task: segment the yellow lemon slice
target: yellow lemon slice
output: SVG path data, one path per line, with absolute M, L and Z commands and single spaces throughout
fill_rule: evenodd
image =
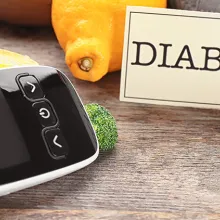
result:
M 40 65 L 35 61 L 33 60 L 29 57 L 25 55 L 23 55 L 13 52 L 6 50 L 0 49 L 0 68 L 3 68 L 16 66 L 33 65 Z

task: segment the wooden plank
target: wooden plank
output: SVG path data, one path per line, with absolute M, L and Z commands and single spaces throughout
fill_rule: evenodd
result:
M 179 219 L 192 220 L 190 219 L 197 220 L 220 220 L 220 214 L 213 214 L 193 213 L 187 212 L 189 213 L 179 212 L 170 213 L 156 212 L 136 212 L 126 211 L 104 210 L 49 210 L 23 209 L 25 210 L 19 209 L 4 209 L 0 211 L 0 216 L 2 220 L 12 220 L 17 219 L 28 220 L 37 219 L 52 220 L 50 219 L 57 220 L 68 220 L 72 219 L 76 220 L 85 219 L 83 220 L 92 219 L 108 219 L 131 220 L 135 219 L 142 220 L 174 220 Z
M 220 111 L 185 108 L 157 106 L 119 102 L 120 72 L 109 74 L 97 83 L 92 83 L 74 79 L 65 64 L 63 51 L 61 50 L 51 29 L 21 29 L 0 25 L 0 48 L 7 49 L 27 55 L 44 65 L 50 65 L 60 69 L 68 75 L 76 88 L 84 103 L 98 102 L 108 108 L 117 120 L 119 139 L 115 150 L 108 153 L 101 153 L 98 159 L 90 166 L 77 172 L 50 182 L 0 198 L 0 208 L 6 209 L 1 211 L 2 219 L 12 215 L 22 216 L 16 219 L 24 219 L 31 215 L 30 219 L 40 219 L 39 216 L 43 216 L 47 219 L 63 219 L 58 216 L 75 217 L 88 219 L 95 215 L 98 220 L 99 216 L 96 211 L 104 218 L 115 217 L 119 219 L 155 219 L 219 219 L 220 205 Z

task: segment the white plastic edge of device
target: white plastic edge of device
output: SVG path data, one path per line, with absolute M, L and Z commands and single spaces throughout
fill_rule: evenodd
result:
M 94 132 L 95 136 L 97 145 L 97 149 L 95 154 L 89 158 L 85 160 L 69 166 L 53 171 L 42 174 L 32 177 L 6 184 L 0 185 L 0 196 L 3 196 L 28 188 L 59 178 L 81 169 L 87 166 L 96 160 L 99 154 L 99 146 L 97 137 L 95 131 Z M 31 67 L 38 68 L 46 68 L 59 71 L 69 82 L 72 86 L 76 93 L 81 103 L 82 103 L 82 101 L 69 78 L 58 69 L 48 66 L 30 66 L 26 65 L 28 66 L 22 66 L 6 68 L 2 68 L 2 70 L 5 69 L 3 70 L 14 68 L 21 68 L 19 69 L 28 68 L 33 68 Z M 84 107 L 83 105 L 83 107 L 86 113 L 91 124 L 92 126 L 92 124 L 88 115 Z

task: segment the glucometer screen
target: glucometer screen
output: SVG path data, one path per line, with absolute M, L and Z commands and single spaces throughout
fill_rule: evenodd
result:
M 3 169 L 12 167 L 16 165 L 24 163 L 30 160 L 30 156 L 27 149 L 23 138 L 17 125 L 16 121 L 6 100 L 0 89 L 0 170 Z

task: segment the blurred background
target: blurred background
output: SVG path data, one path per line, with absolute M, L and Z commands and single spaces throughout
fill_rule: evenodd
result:
M 0 1 L 0 21 L 2 21 L 14 24 L 29 26 L 47 26 L 51 25 L 51 8 L 52 0 L 9 0 L 5 1 Z M 216 12 L 220 12 L 220 0 L 168 0 L 168 7 L 170 8 L 190 10 L 209 11 Z

